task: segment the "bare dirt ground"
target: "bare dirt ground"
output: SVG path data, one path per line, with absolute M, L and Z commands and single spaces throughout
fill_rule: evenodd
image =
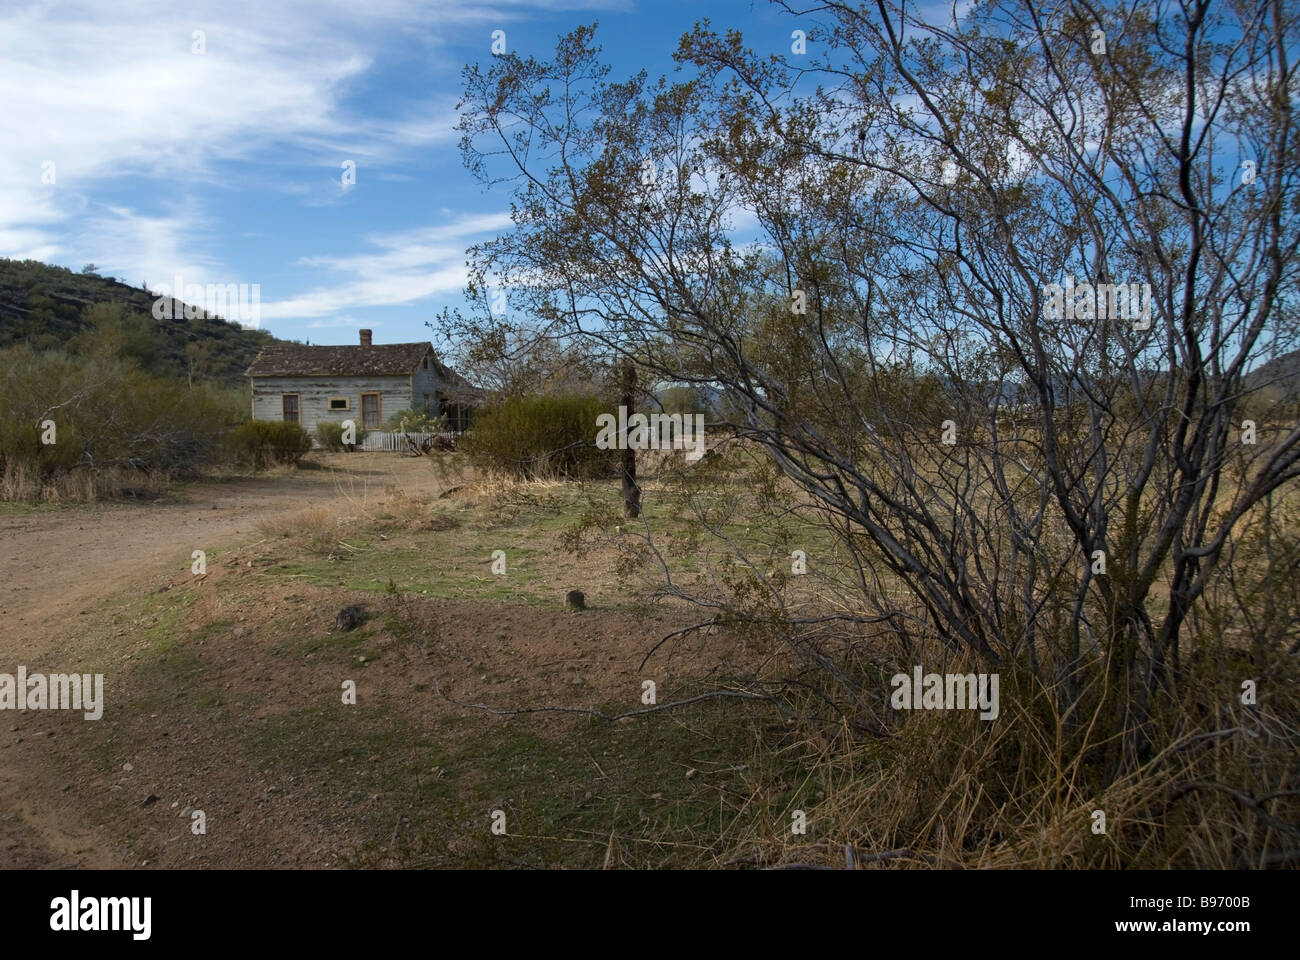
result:
M 158 574 L 189 566 L 192 549 L 212 549 L 257 536 L 258 521 L 335 501 L 345 495 L 339 488 L 340 481 L 380 490 L 393 484 L 420 495 L 436 495 L 441 489 L 426 461 L 397 456 L 367 457 L 359 465 L 341 457 L 319 456 L 326 469 L 306 469 L 279 477 L 191 484 L 173 495 L 152 502 L 104 504 L 0 517 L 0 616 L 5 619 L 8 649 L 39 649 L 60 622 L 78 614 L 87 603 Z
M 75 653 L 78 622 L 95 603 L 127 591 L 148 589 L 189 568 L 193 549 L 214 550 L 258 538 L 258 522 L 313 506 L 330 504 L 348 495 L 397 486 L 415 495 L 436 495 L 440 489 L 427 461 L 397 456 L 317 456 L 317 469 L 305 469 L 275 477 L 190 484 L 156 501 L 83 505 L 0 517 L 0 672 L 14 673 L 18 664 L 54 663 L 67 670 L 69 653 Z M 38 715 L 7 713 L 0 716 L 0 804 L 0 867 L 124 866 L 110 843 L 52 794 L 38 748 L 51 723 Z
M 410 585 L 424 576 L 453 589 L 438 596 L 409 585 L 397 600 L 376 587 L 350 588 L 362 568 L 346 542 L 324 566 L 340 573 L 323 583 L 291 568 L 305 558 L 294 541 L 276 537 L 274 521 L 311 510 L 383 515 L 385 498 L 435 500 L 450 487 L 426 461 L 391 455 L 317 456 L 314 467 L 268 478 L 191 484 L 159 501 L 74 507 L 0 516 L 0 670 L 105 672 L 104 719 L 92 723 L 69 711 L 0 712 L 0 868 L 260 868 L 362 866 L 579 865 L 619 863 L 623 853 L 606 818 L 634 816 L 626 863 L 639 866 L 681 801 L 720 812 L 717 796 L 730 772 L 712 737 L 684 724 L 665 724 L 666 733 L 622 724 L 600 725 L 571 740 L 585 720 L 573 714 L 542 713 L 513 718 L 451 704 L 436 693 L 492 708 L 542 705 L 621 712 L 640 705 L 646 650 L 683 622 L 681 609 L 628 606 L 605 572 L 609 557 L 577 561 L 559 548 L 557 528 L 531 527 L 519 556 L 535 556 L 532 585 L 488 577 L 487 556 L 498 535 L 423 527 L 374 528 L 364 549 L 381 584 L 394 571 Z M 651 671 L 667 700 L 686 677 L 686 665 L 664 648 Z M 364 628 L 341 634 L 331 629 L 335 611 L 352 602 L 366 604 L 370 618 Z M 509 810 L 511 848 L 487 840 L 486 810 Z M 728 636 L 702 635 L 687 642 L 726 660 L 736 647 Z M 585 588 L 592 608 L 576 614 L 563 608 L 564 589 Z M 210 830 L 198 838 L 188 828 L 190 808 L 205 810 Z M 359 708 L 340 707 L 340 682 L 356 682 Z M 195 548 L 209 552 L 207 576 L 195 577 L 189 565 Z M 485 565 L 447 571 L 452 557 L 481 554 Z

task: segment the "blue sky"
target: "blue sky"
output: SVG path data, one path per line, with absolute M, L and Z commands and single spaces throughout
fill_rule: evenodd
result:
M 77 2 L 5 0 L 0 19 L 0 256 L 38 259 L 78 270 L 87 262 L 131 284 L 249 283 L 261 285 L 261 327 L 280 337 L 323 343 L 356 343 L 357 327 L 371 327 L 378 343 L 434 338 L 424 323 L 445 307 L 463 303 L 465 247 L 506 227 L 509 197 L 504 188 L 489 193 L 464 170 L 453 129 L 463 64 L 491 59 L 491 32 L 503 29 L 512 52 L 549 57 L 557 35 L 593 20 L 615 75 L 670 72 L 678 37 L 706 15 L 717 28 L 739 27 L 754 48 L 786 46 L 798 20 L 749 0 L 557 0 L 480 4 L 458 0 L 274 0 Z M 356 162 L 356 186 L 344 188 L 342 163 Z M 194 52 L 196 30 L 203 31 L 204 53 Z

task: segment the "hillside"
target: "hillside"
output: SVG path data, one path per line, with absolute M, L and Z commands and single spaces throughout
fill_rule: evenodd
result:
M 172 315 L 181 319 L 155 320 L 152 313 L 156 296 L 144 289 L 94 274 L 76 273 L 64 268 L 32 260 L 19 261 L 0 258 L 0 349 L 25 341 L 38 350 L 64 346 L 89 325 L 84 314 L 88 307 L 102 303 L 120 303 L 133 315 L 132 322 L 137 341 L 148 345 L 147 367 L 159 375 L 185 377 L 194 358 L 205 378 L 236 384 L 261 348 L 277 340 L 265 331 L 247 329 L 218 317 L 204 316 L 187 320 L 179 304 Z
M 1295 350 L 1278 357 L 1260 366 L 1246 375 L 1245 384 L 1251 390 L 1268 388 L 1281 400 L 1288 401 L 1300 398 L 1300 350 Z

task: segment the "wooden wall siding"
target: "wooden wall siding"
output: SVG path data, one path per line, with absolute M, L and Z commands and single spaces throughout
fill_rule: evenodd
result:
M 297 393 L 299 397 L 300 423 L 308 432 L 314 432 L 318 421 L 340 422 L 351 418 L 361 428 L 361 393 L 377 392 L 381 395 L 381 416 L 386 418 L 396 411 L 413 407 L 410 376 L 362 376 L 358 377 L 253 377 L 253 418 L 259 420 L 281 420 L 283 416 L 281 396 L 285 393 Z M 329 398 L 349 397 L 350 409 L 346 411 L 329 411 Z
M 419 410 L 424 410 L 431 416 L 436 417 L 440 412 L 438 397 L 439 382 L 435 367 L 434 357 L 431 350 L 427 356 L 428 362 L 428 369 L 421 363 L 413 373 L 411 379 L 412 402 L 409 408 Z M 430 396 L 427 406 L 422 396 L 426 393 Z

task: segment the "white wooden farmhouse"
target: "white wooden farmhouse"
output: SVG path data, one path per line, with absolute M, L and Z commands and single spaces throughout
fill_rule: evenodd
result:
M 446 412 L 454 429 L 464 428 L 465 407 L 451 398 L 452 392 L 466 389 L 466 381 L 437 360 L 430 342 L 373 345 L 371 331 L 362 328 L 357 346 L 319 346 L 279 343 L 263 348 L 246 372 L 252 384 L 252 416 L 254 420 L 295 422 L 311 433 L 319 422 L 352 420 L 362 429 L 379 430 L 390 415 L 402 410 L 423 411 L 433 418 Z

